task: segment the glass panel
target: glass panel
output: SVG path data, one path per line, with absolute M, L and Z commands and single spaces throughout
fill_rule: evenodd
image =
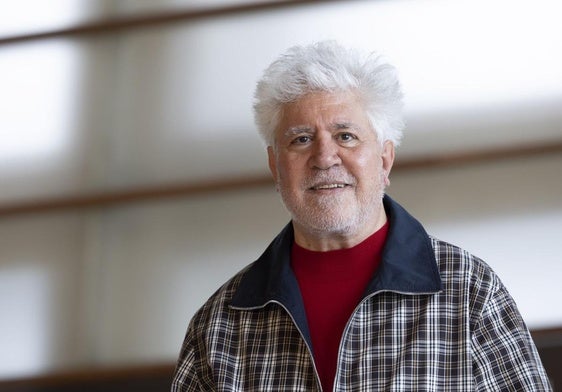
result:
M 96 212 L 75 212 L 16 217 L 0 221 L 0 312 L 3 316 L 0 330 L 0 379 L 74 368 L 89 368 L 93 366 L 139 364 L 144 362 L 175 361 L 190 316 L 230 276 L 257 258 L 270 240 L 289 219 L 271 187 L 175 200 L 167 200 L 109 209 Z
M 2 11 L 0 14 L 0 37 L 4 37 L 49 31 L 53 29 L 58 29 L 70 26 L 87 19 L 101 3 L 90 0 L 51 0 L 47 1 L 27 0 L 19 0 L 17 1 L 7 1 L 2 3 Z
M 492 266 L 515 299 L 524 319 L 530 328 L 560 327 L 562 323 L 562 307 L 558 304 L 562 295 L 560 259 L 562 248 L 562 181 L 557 181 L 562 163 L 562 155 L 547 155 L 533 159 L 525 158 L 493 162 L 487 164 L 462 166 L 435 170 L 419 170 L 408 172 L 396 172 L 391 177 L 390 193 L 423 223 L 430 234 L 459 246 L 481 258 Z
M 285 8 L 274 12 L 258 12 L 134 30 L 64 42 L 48 40 L 25 45 L 0 47 L 1 83 L 7 87 L 0 110 L 10 110 L 0 118 L 0 133 L 5 141 L 0 148 L 0 181 L 8 185 L 0 201 L 19 197 L 51 195 L 187 181 L 197 181 L 247 175 L 266 175 L 264 148 L 255 131 L 251 109 L 255 83 L 263 69 L 281 51 L 294 44 L 329 38 L 369 49 L 381 49 L 398 67 L 405 87 L 408 122 L 407 138 L 401 151 L 402 156 L 466 148 L 476 148 L 560 138 L 562 75 L 562 56 L 554 49 L 562 26 L 554 21 L 547 3 L 537 2 L 531 9 L 518 3 L 509 6 L 510 14 L 502 15 L 506 3 L 456 2 L 454 6 L 441 0 L 403 1 L 386 2 L 341 2 Z M 528 30 L 517 29 L 524 14 L 538 27 Z M 501 13 L 503 29 L 497 34 L 495 21 Z M 540 62 L 541 72 L 530 72 Z M 508 35 L 518 42 L 516 46 L 507 39 Z M 478 21 L 477 33 L 471 26 Z M 523 50 L 533 55 L 520 56 Z
M 102 363 L 129 363 L 165 361 L 175 361 L 190 317 L 213 292 L 236 272 L 257 258 L 276 234 L 289 221 L 273 187 L 232 192 L 114 209 L 104 214 L 99 227 L 104 250 L 99 256 L 102 274 L 99 281 L 100 291 L 96 297 L 101 311 L 95 321 L 96 343 L 96 358 Z
M 54 216 L 48 215 L 0 220 L 0 312 L 2 319 L 0 326 L 0 378 L 20 376 L 83 364 L 84 351 L 80 345 L 84 338 L 81 334 L 80 321 L 85 310 L 82 306 L 83 295 L 82 290 L 83 284 L 82 268 L 84 231 L 83 220 L 80 215 L 68 214 Z
M 528 10 L 526 6 L 510 4 L 510 13 L 503 15 L 505 3 L 460 2 L 426 1 L 415 2 L 398 0 L 390 2 L 341 2 L 204 20 L 162 28 L 153 28 L 122 34 L 119 76 L 119 133 L 114 133 L 112 161 L 111 184 L 130 184 L 201 180 L 249 174 L 264 173 L 264 153 L 254 128 L 251 108 L 255 83 L 262 71 L 277 54 L 291 45 L 330 38 L 368 49 L 379 49 L 397 65 L 405 87 L 408 123 L 407 142 L 401 153 L 411 155 L 459 149 L 490 147 L 489 142 L 494 145 L 519 144 L 537 140 L 560 139 L 559 124 L 562 114 L 557 108 L 562 104 L 562 55 L 546 48 L 557 46 L 556 37 L 562 36 L 562 28 L 549 15 L 546 3 Z M 541 20 L 542 24 L 532 31 L 519 29 L 518 20 L 525 14 L 529 14 L 529 21 Z M 496 34 L 496 18 L 502 15 L 502 30 Z M 543 72 L 531 72 L 538 62 Z M 508 35 L 517 40 L 519 47 L 507 39 Z M 530 57 L 520 55 L 525 50 L 534 54 Z M 473 24 L 479 24 L 478 32 L 474 31 Z M 533 134 L 524 130 L 533 127 Z
M 19 45 L 0 47 L 0 84 L 2 88 L 2 94 L 0 98 L 0 182 L 4 184 L 0 197 L 0 202 L 22 197 L 52 194 L 74 189 L 81 183 L 79 177 L 83 159 L 78 143 L 80 134 L 77 125 L 77 116 L 81 109 L 79 95 L 82 69 L 79 62 L 79 49 L 74 43 L 58 40 L 51 40 L 44 42 L 36 42 Z

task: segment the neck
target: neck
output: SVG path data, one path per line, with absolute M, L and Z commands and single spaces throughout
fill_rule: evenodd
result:
M 371 224 L 365 225 L 355 230 L 351 230 L 343 232 L 338 232 L 314 231 L 308 230 L 303 226 L 293 221 L 295 241 L 300 247 L 314 251 L 327 251 L 350 248 L 362 242 L 381 228 L 387 221 L 386 214 L 383 207 L 377 219 L 373 220 Z

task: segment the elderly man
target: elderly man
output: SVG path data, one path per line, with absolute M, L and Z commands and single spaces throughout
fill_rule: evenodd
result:
M 401 93 L 394 68 L 374 56 L 363 56 L 329 41 L 291 49 L 267 69 L 256 90 L 256 123 L 268 147 L 269 166 L 279 193 L 292 219 L 259 258 L 221 287 L 194 316 L 186 334 L 171 391 L 473 391 L 551 391 L 536 349 L 512 298 L 493 271 L 481 260 L 452 245 L 428 235 L 418 221 L 384 193 L 403 127 Z

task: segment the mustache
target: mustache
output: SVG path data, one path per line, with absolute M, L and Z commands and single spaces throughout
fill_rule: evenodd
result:
M 357 181 L 355 177 L 346 171 L 344 170 L 339 170 L 335 171 L 328 171 L 318 172 L 305 178 L 303 182 L 305 187 L 309 188 L 323 184 L 329 184 L 338 183 L 350 185 L 355 185 Z

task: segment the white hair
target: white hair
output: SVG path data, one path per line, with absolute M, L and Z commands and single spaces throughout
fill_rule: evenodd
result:
M 257 84 L 255 92 L 254 114 L 259 133 L 267 145 L 273 145 L 275 132 L 281 118 L 284 104 L 296 101 L 307 93 L 321 91 L 331 92 L 346 91 L 356 92 L 363 103 L 368 116 L 380 142 L 390 140 L 397 146 L 400 142 L 405 124 L 402 116 L 403 98 L 395 67 L 382 61 L 380 56 L 373 53 L 365 55 L 355 50 L 343 47 L 333 41 L 323 41 L 311 45 L 291 47 L 266 69 L 261 80 Z

